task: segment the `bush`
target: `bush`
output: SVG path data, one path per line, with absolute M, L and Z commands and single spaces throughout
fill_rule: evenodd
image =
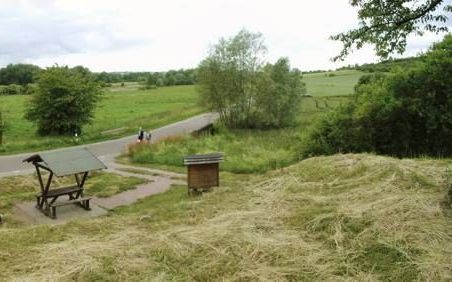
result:
M 198 70 L 198 87 L 202 103 L 211 109 L 219 113 L 221 121 L 230 128 L 276 128 L 286 126 L 294 121 L 295 114 L 299 106 L 299 100 L 305 92 L 304 85 L 301 81 L 301 73 L 297 70 L 291 70 L 288 59 L 284 58 L 280 59 L 274 65 L 264 64 L 264 55 L 266 51 L 261 34 L 254 34 L 243 30 L 234 37 L 229 39 L 221 39 L 211 52 L 209 56 L 200 63 Z
M 24 95 L 31 95 L 35 93 L 37 91 L 38 87 L 34 84 L 28 84 L 21 87 L 21 94 Z
M 38 79 L 38 85 L 37 90 L 32 97 L 28 106 L 26 114 L 27 119 L 36 123 L 38 127 L 38 133 L 42 135 L 73 135 L 76 131 L 79 135 L 84 124 L 91 122 L 94 116 L 94 110 L 101 93 L 101 87 L 100 83 L 96 81 L 88 69 L 79 66 L 71 69 L 67 67 L 54 66 L 41 72 Z
M 350 103 L 340 107 L 325 116 L 315 124 L 304 143 L 302 152 L 304 156 L 324 154 L 332 154 L 338 152 L 371 152 L 399 156 L 417 156 L 421 155 L 440 156 L 452 156 L 452 147 L 450 143 L 452 136 L 452 36 L 448 34 L 442 42 L 433 46 L 427 54 L 424 63 L 408 71 L 395 73 L 388 77 L 378 74 L 362 77 L 355 89 L 355 99 Z
M 268 64 L 258 76 L 257 93 L 254 101 L 255 107 L 254 119 L 253 123 L 255 127 L 262 128 L 280 128 L 289 126 L 294 124 L 297 116 L 302 95 L 306 93 L 305 85 L 301 80 L 301 74 L 297 69 L 291 70 L 288 58 L 280 58 L 274 65 Z
M 11 84 L 4 86 L 0 86 L 0 96 L 5 95 L 3 96 L 14 95 L 29 95 L 33 94 L 36 90 L 37 88 L 35 85 L 31 84 L 27 84 L 23 86 L 15 84 Z
M 14 84 L 10 84 L 5 86 L 4 86 L 0 88 L 0 95 L 6 96 L 11 95 L 18 95 L 22 94 L 22 88 L 20 85 Z

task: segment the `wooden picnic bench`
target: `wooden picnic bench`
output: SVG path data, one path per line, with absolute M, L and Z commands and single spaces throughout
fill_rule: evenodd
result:
M 103 169 L 107 167 L 85 148 L 75 148 L 64 151 L 48 152 L 34 155 L 24 160 L 24 162 L 30 162 L 35 166 L 40 186 L 41 192 L 36 195 L 36 207 L 46 215 L 54 219 L 56 218 L 56 208 L 67 205 L 74 204 L 78 205 L 86 210 L 90 210 L 90 197 L 84 197 L 84 185 L 90 171 L 98 169 Z M 76 184 L 71 186 L 50 189 L 52 181 L 54 175 L 59 177 L 71 175 L 72 173 L 75 177 Z M 49 172 L 48 180 L 44 183 L 41 169 Z M 68 200 L 64 201 L 56 201 L 63 196 L 68 196 Z
M 65 187 L 50 190 L 46 193 L 39 193 L 36 197 L 37 203 L 36 207 L 52 218 L 56 218 L 56 208 L 62 206 L 73 204 L 77 204 L 86 210 L 90 210 L 89 202 L 91 198 L 87 197 L 83 197 L 84 188 L 77 185 Z M 57 199 L 62 196 L 66 196 L 67 195 L 70 199 L 66 201 L 61 201 L 57 202 Z

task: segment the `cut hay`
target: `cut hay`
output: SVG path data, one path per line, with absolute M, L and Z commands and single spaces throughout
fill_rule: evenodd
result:
M 403 160 L 367 155 L 337 155 L 330 157 L 311 158 L 285 169 L 272 172 L 264 176 L 256 176 L 246 184 L 236 181 L 228 181 L 220 188 L 197 199 L 180 198 L 184 191 L 169 199 L 165 194 L 143 201 L 138 212 L 131 213 L 124 209 L 109 217 L 52 227 L 31 227 L 19 229 L 0 229 L 4 258 L 0 263 L 0 280 L 198 280 L 435 280 L 452 280 L 452 219 L 444 202 L 447 191 L 444 181 L 444 173 L 451 161 L 425 160 Z M 162 207 L 145 203 L 154 200 L 167 201 L 168 217 L 159 217 Z M 169 214 L 170 209 L 178 209 L 177 217 Z M 140 220 L 144 213 L 149 216 L 149 220 Z

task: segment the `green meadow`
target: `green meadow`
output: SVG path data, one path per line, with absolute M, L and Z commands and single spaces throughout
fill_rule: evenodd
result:
M 114 86 L 106 91 L 96 110 L 94 122 L 85 127 L 83 133 L 77 143 L 72 137 L 41 137 L 36 134 L 36 128 L 34 124 L 24 119 L 24 113 L 29 96 L 16 95 L 12 96 L 0 96 L 0 107 L 3 112 L 3 118 L 6 124 L 6 130 L 4 134 L 4 143 L 0 153 L 5 154 L 20 152 L 41 150 L 111 139 L 125 136 L 136 133 L 141 125 L 144 129 L 152 129 L 196 115 L 203 111 L 198 105 L 197 94 L 193 86 L 182 86 L 166 87 L 148 90 L 138 90 L 137 85 L 133 83 L 124 87 Z
M 362 75 L 366 73 L 354 70 L 339 70 L 341 71 L 336 71 L 317 73 L 308 73 L 303 75 L 303 80 L 305 81 L 307 89 L 307 94 L 311 95 L 315 97 L 334 96 L 338 96 L 349 95 L 354 93 L 354 86 Z

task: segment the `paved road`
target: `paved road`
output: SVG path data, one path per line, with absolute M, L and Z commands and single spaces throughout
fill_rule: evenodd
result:
M 152 137 L 151 142 L 153 143 L 164 138 L 184 135 L 199 130 L 215 121 L 218 117 L 218 114 L 212 113 L 206 113 L 178 122 L 156 129 L 151 131 Z M 83 147 L 88 147 L 97 157 L 114 156 L 119 154 L 125 150 L 128 144 L 135 142 L 137 136 L 135 135 L 113 140 L 90 144 L 80 145 Z M 22 163 L 22 160 L 34 153 L 26 153 L 0 157 L 0 176 L 17 175 L 31 172 L 34 167 L 29 164 Z M 62 149 L 53 150 L 53 151 L 62 150 Z

